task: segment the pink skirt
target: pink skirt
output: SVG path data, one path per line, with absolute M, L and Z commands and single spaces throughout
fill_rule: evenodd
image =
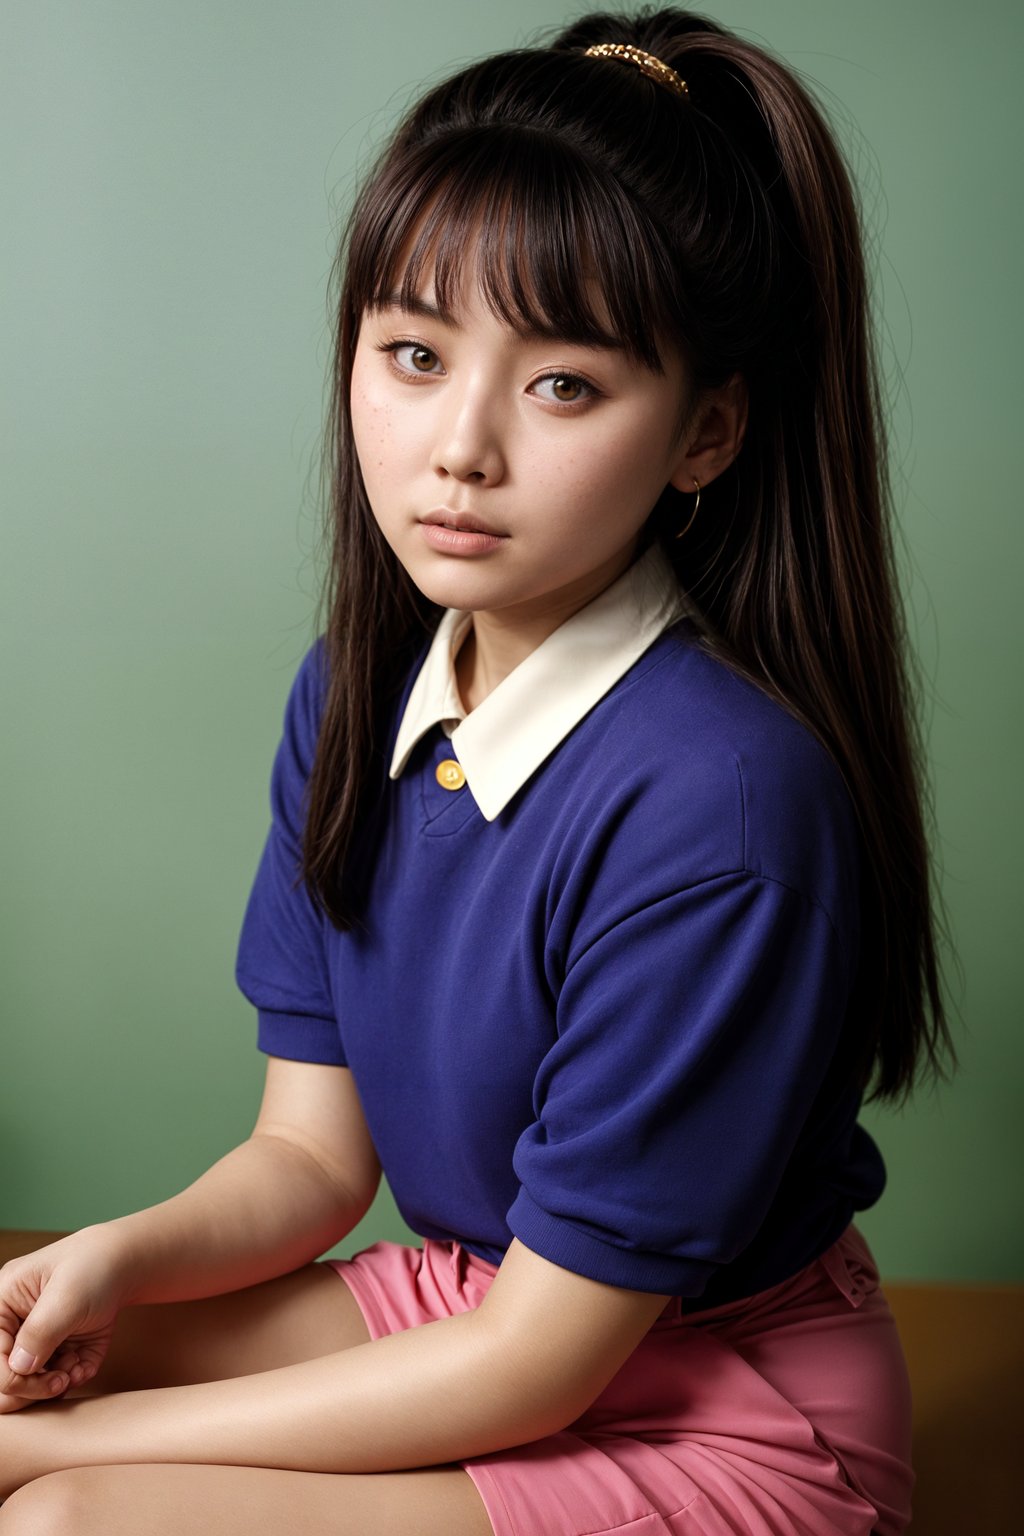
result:
M 790 1279 L 735 1303 L 684 1314 L 676 1297 L 590 1408 L 563 1431 L 513 1448 L 460 1461 L 481 1494 L 496 1536 L 758 1536 L 896 1536 L 909 1524 L 912 1492 L 910 1384 L 899 1335 L 866 1240 L 853 1223 L 829 1250 Z M 455 1244 L 425 1239 L 423 1249 L 381 1240 L 347 1260 L 326 1260 L 352 1289 L 373 1339 L 478 1306 L 498 1269 Z

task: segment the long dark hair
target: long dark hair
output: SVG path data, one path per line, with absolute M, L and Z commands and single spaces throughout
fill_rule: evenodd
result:
M 571 24 L 549 44 L 488 57 L 429 90 L 401 122 L 361 186 L 334 269 L 340 288 L 324 464 L 331 556 L 324 596 L 325 709 L 310 783 L 301 876 L 326 917 L 341 931 L 360 921 L 357 845 L 385 791 L 385 734 L 403 681 L 442 613 L 414 585 L 377 528 L 362 481 L 349 420 L 349 389 L 360 318 L 396 288 L 408 299 L 431 262 L 438 307 L 450 314 L 470 230 L 480 223 L 478 278 L 496 313 L 514 327 L 598 342 L 606 337 L 579 274 L 592 270 L 616 335 L 633 358 L 658 371 L 665 341 L 681 349 L 697 387 L 714 387 L 739 371 L 749 389 L 749 426 L 734 465 L 704 490 L 701 514 L 681 542 L 673 538 L 693 502 L 668 486 L 652 510 L 641 543 L 660 539 L 686 592 L 704 618 L 703 647 L 778 700 L 816 735 L 843 773 L 860 824 L 864 853 L 862 959 L 851 1005 L 864 1026 L 856 1072 L 871 1101 L 906 1098 L 923 1063 L 943 1077 L 940 1046 L 957 1062 L 944 1013 L 936 939 L 940 918 L 923 819 L 926 783 L 892 543 L 884 416 L 857 205 L 849 174 L 821 110 L 789 69 L 770 54 L 690 11 L 650 8 L 632 15 L 594 13 Z M 689 96 L 674 94 L 632 64 L 582 53 L 594 42 L 631 43 L 663 60 L 687 80 Z

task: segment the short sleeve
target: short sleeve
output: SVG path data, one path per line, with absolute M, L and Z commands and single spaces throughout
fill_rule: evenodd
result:
M 586 945 L 566 972 L 557 1002 L 557 1039 L 542 1059 L 534 1084 L 534 1122 L 519 1137 L 512 1162 L 521 1187 L 506 1217 L 511 1230 L 527 1247 L 567 1269 L 625 1288 L 699 1297 L 715 1270 L 735 1259 L 757 1235 L 838 1042 L 848 999 L 847 962 L 829 915 L 809 898 L 777 881 L 741 869 L 672 893 L 622 917 Z
M 305 793 L 314 758 L 325 687 L 325 664 L 322 641 L 318 640 L 304 658 L 291 688 L 285 710 L 283 734 L 274 761 L 271 778 L 271 824 L 244 915 L 236 962 L 236 980 L 241 991 L 258 1010 L 258 1048 L 269 1054 L 327 1064 L 346 1065 L 330 990 L 325 944 L 324 917 L 315 907 L 304 882 L 296 883 L 300 868 Z

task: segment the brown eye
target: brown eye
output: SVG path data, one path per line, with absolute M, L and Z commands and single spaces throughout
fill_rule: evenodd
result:
M 534 389 L 538 389 L 542 386 L 549 387 L 552 393 L 540 396 L 551 403 L 574 406 L 598 397 L 600 392 L 584 378 L 570 373 L 552 372 L 535 381 Z
M 572 376 L 553 376 L 553 390 L 557 399 L 570 404 L 578 398 L 578 392 L 582 381 Z
M 391 356 L 391 365 L 396 373 L 403 375 L 416 371 L 424 375 L 431 375 L 436 372 L 437 354 L 424 344 L 405 340 L 390 340 L 375 344 L 378 351 Z M 404 354 L 410 354 L 410 361 L 406 360 Z

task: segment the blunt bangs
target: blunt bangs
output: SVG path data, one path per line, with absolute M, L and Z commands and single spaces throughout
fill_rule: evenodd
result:
M 454 323 L 467 253 L 475 257 L 474 277 L 489 309 L 514 332 L 577 344 L 621 349 L 632 361 L 662 374 L 662 347 L 680 343 L 680 320 L 666 301 L 675 288 L 670 260 L 653 227 L 613 180 L 602 176 L 584 156 L 549 133 L 523 125 L 487 124 L 458 128 L 397 155 L 393 151 L 354 222 L 348 265 L 348 303 L 356 325 L 361 312 L 383 309 L 397 296 L 412 311 L 424 276 L 432 272 L 436 306 L 445 320 Z

